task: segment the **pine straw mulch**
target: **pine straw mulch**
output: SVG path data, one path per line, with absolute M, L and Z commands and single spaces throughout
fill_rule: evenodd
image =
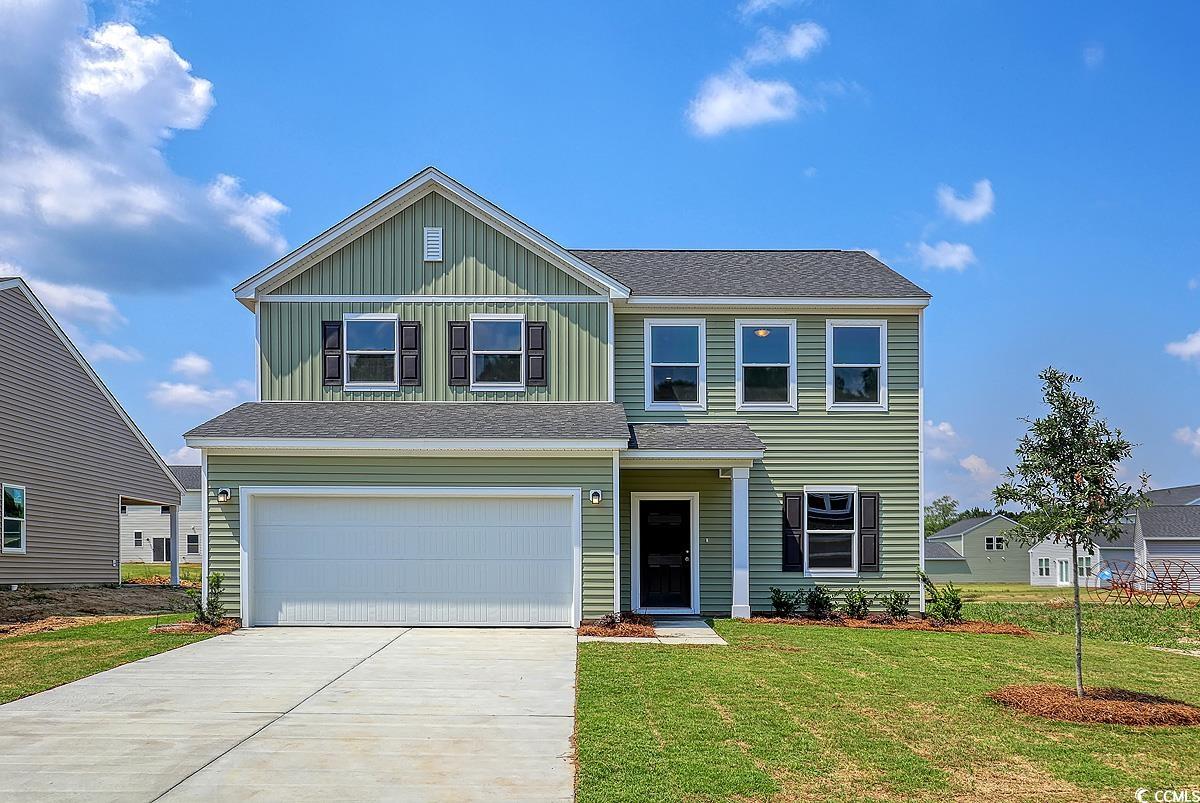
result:
M 53 616 L 31 621 L 12 623 L 0 624 L 0 638 L 8 638 L 25 635 L 43 633 L 95 624 L 113 622 L 145 617 L 142 615 L 117 615 L 115 616 Z
M 643 615 L 628 613 L 622 613 L 619 621 L 614 623 L 608 618 L 590 623 L 581 624 L 578 630 L 578 636 L 649 638 L 657 637 L 652 618 Z
M 755 616 L 749 621 L 756 623 L 876 629 L 979 634 L 1021 636 L 1030 636 L 1031 632 L 1026 628 L 1010 624 L 975 621 L 966 621 L 955 624 L 936 623 L 932 620 L 919 618 L 900 620 L 893 620 L 873 613 L 868 619 L 861 620 L 840 616 L 823 620 L 801 617 L 788 618 L 780 617 Z
M 1178 700 L 1111 687 L 1085 689 L 1085 698 L 1077 699 L 1074 688 L 1047 684 L 1029 685 L 1010 685 L 989 693 L 988 697 L 1006 707 L 1031 715 L 1053 720 L 1092 724 L 1108 724 L 1132 726 L 1187 726 L 1200 725 L 1200 707 Z
M 233 618 L 224 618 L 219 626 L 213 626 L 190 621 L 154 626 L 149 629 L 152 634 L 180 633 L 198 633 L 220 635 L 232 632 L 240 627 L 240 620 Z
M 157 586 L 171 586 L 169 577 L 158 575 L 128 579 L 123 581 L 126 585 Z M 201 583 L 197 580 L 191 580 L 180 578 L 179 588 L 201 588 Z

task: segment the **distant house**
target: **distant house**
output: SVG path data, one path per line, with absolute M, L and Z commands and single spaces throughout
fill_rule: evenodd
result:
M 169 562 L 171 551 L 170 509 L 166 506 L 129 504 L 120 506 L 121 563 Z M 178 515 L 179 559 L 180 563 L 201 563 L 201 467 L 197 465 L 169 465 L 169 469 L 183 487 L 184 491 Z
M 925 542 L 925 572 L 936 582 L 973 583 L 1029 583 L 1029 548 L 1008 533 L 1017 526 L 1016 522 L 1001 514 L 961 520 L 928 537 Z
M 1136 518 L 1134 548 L 1136 562 L 1151 572 L 1162 573 L 1164 561 L 1182 561 L 1200 568 L 1200 504 L 1191 503 L 1184 505 L 1156 505 L 1139 511 Z
M 168 509 L 167 519 L 174 520 L 184 490 L 121 406 L 22 278 L 0 278 L 0 357 L 3 361 L 3 382 L 0 403 L 3 436 L 0 440 L 0 483 L 2 495 L 2 538 L 0 542 L 0 585 L 97 584 L 119 582 L 119 505 L 151 504 Z

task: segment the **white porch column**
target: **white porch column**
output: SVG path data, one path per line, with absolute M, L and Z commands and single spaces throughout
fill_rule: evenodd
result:
M 751 614 L 749 584 L 749 468 L 732 468 L 732 618 L 749 618 Z
M 169 551 L 170 553 L 170 584 L 173 586 L 178 586 L 180 582 L 179 572 L 178 527 L 178 506 L 172 504 L 169 515 L 170 523 Z

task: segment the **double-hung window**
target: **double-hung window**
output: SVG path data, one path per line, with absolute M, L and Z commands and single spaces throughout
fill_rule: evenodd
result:
M 1084 578 L 1091 576 L 1092 566 L 1092 557 L 1088 555 L 1077 556 L 1077 577 Z
M 133 534 L 133 543 L 134 547 L 143 547 L 143 531 L 135 531 Z
M 22 554 L 26 553 L 26 506 L 25 487 L 5 484 L 2 487 L 3 500 L 2 505 L 2 550 L 5 553 Z
M 705 324 L 703 319 L 646 319 L 644 323 L 644 350 L 645 406 L 647 410 L 706 410 L 705 346 Z
M 887 411 L 887 326 L 885 320 L 827 320 L 826 344 L 827 374 L 827 410 Z
M 471 370 L 471 390 L 525 390 L 525 317 L 519 314 L 481 314 L 470 317 Z
M 737 408 L 749 410 L 796 410 L 796 365 L 795 320 L 737 320 L 736 325 L 736 344 L 737 376 L 736 380 Z
M 985 551 L 1003 551 L 1006 547 L 1006 540 L 1004 536 L 985 536 Z
M 199 533 L 191 532 L 186 535 L 186 552 L 190 555 L 199 554 Z
M 393 314 L 358 313 L 344 315 L 344 387 L 348 389 L 365 390 L 398 390 L 398 362 L 397 355 L 398 333 L 398 317 Z
M 854 574 L 858 564 L 857 488 L 850 486 L 819 486 L 804 488 L 804 549 L 805 571 L 811 575 L 832 574 Z
M 1051 562 L 1050 558 L 1038 558 L 1038 577 L 1051 577 Z

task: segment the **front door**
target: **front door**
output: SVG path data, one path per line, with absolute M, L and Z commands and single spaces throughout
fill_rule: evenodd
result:
M 639 504 L 640 604 L 642 608 L 691 609 L 691 503 L 687 500 L 641 500 Z
M 170 537 L 160 538 L 155 537 L 152 542 L 152 558 L 153 562 L 166 562 L 170 560 Z

